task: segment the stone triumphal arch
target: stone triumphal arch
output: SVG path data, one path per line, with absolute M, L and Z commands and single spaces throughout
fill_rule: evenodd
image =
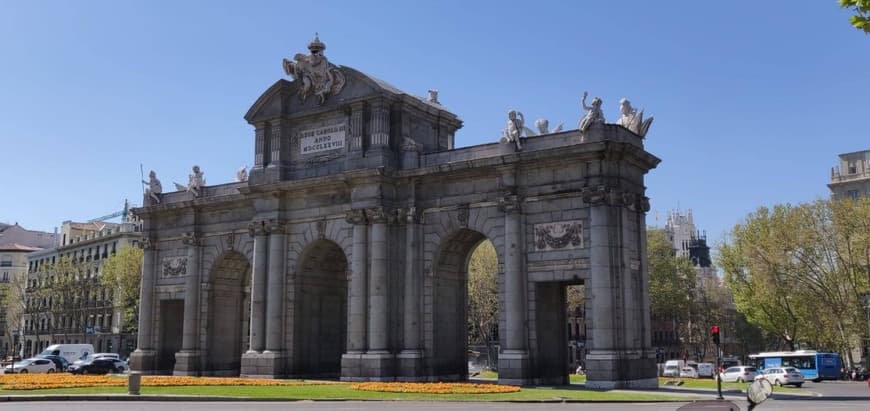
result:
M 278 80 L 255 102 L 244 118 L 254 127 L 255 161 L 250 173 L 232 184 L 204 185 L 203 171 L 196 167 L 187 186 L 164 194 L 155 174 L 143 207 L 135 211 L 143 219 L 146 238 L 138 347 L 133 356 L 134 368 L 150 374 L 336 377 L 346 380 L 456 380 L 468 378 L 465 317 L 467 258 L 476 245 L 487 238 L 495 245 L 499 263 L 499 378 L 502 383 L 542 384 L 567 383 L 566 284 L 586 284 L 588 387 L 656 387 L 655 353 L 651 346 L 645 235 L 645 174 L 660 161 L 644 150 L 642 137 L 649 124 L 605 124 L 596 98 L 577 130 L 535 133 L 522 126 L 522 116 L 512 112 L 502 142 L 455 149 L 454 134 L 463 123 L 437 101 L 437 91 L 422 99 L 349 67 L 332 65 L 323 54 L 325 47 L 317 38 L 309 46 L 310 54 L 284 61 L 284 68 L 294 81 Z

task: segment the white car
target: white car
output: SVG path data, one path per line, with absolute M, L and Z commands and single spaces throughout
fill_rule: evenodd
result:
M 19 373 L 23 374 L 28 373 L 52 373 L 56 372 L 56 367 L 54 362 L 48 359 L 36 358 L 28 358 L 30 359 L 25 359 L 11 365 L 6 366 L 4 369 L 5 373 Z
M 684 367 L 680 370 L 679 374 L 680 378 L 698 378 L 698 372 L 692 367 Z
M 720 373 L 719 376 L 723 382 L 750 382 L 754 380 L 757 374 L 756 368 L 748 366 L 735 366 L 727 369 Z
M 772 368 L 761 371 L 760 377 L 761 376 L 766 379 L 772 384 L 778 386 L 789 385 L 793 385 L 796 387 L 801 387 L 805 380 L 804 376 L 798 369 L 791 367 L 785 367 L 781 368 Z

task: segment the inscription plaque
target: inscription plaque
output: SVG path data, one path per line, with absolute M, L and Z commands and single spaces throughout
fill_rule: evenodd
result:
M 304 155 L 344 148 L 345 147 L 346 133 L 347 129 L 346 124 L 334 124 L 332 125 L 302 130 L 299 132 L 300 142 L 300 153 Z

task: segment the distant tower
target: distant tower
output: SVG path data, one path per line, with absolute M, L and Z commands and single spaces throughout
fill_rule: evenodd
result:
M 683 214 L 678 210 L 674 210 L 668 213 L 667 221 L 665 227 L 665 232 L 673 247 L 676 251 L 676 256 L 689 258 L 698 271 L 698 279 L 699 283 L 715 279 L 715 269 L 712 265 L 712 260 L 710 256 L 710 248 L 707 244 L 706 239 L 706 235 L 699 232 L 694 223 L 693 214 L 690 208 L 687 213 Z

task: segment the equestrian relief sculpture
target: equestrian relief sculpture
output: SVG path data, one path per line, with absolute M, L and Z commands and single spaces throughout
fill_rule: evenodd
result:
M 294 57 L 295 61 L 283 60 L 283 67 L 286 74 L 291 76 L 296 81 L 300 81 L 301 85 L 298 94 L 300 99 L 303 103 L 310 95 L 318 96 L 318 105 L 322 105 L 328 96 L 338 94 L 344 87 L 346 80 L 344 75 L 335 65 L 331 64 L 323 54 L 326 47 L 317 36 L 308 45 L 311 55 L 304 55 L 298 52 Z

